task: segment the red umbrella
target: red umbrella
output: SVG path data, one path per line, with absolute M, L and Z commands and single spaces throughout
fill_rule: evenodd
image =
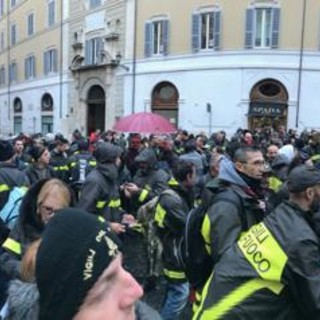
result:
M 176 128 L 164 117 L 154 113 L 146 112 L 140 112 L 126 116 L 122 118 L 114 125 L 113 129 L 120 132 L 143 133 L 172 133 L 176 132 Z

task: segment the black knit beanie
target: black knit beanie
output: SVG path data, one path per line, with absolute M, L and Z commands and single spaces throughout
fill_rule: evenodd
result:
M 36 279 L 40 295 L 40 314 L 39 319 L 51 320 L 49 319 L 70 320 L 76 315 L 84 301 L 87 294 L 101 275 L 118 253 L 118 241 L 105 222 L 101 218 L 78 209 L 69 208 L 57 211 L 55 215 L 49 222 L 44 231 L 42 241 L 37 254 L 36 263 Z

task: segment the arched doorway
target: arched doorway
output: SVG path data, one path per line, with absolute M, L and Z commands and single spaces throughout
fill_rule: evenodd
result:
M 102 87 L 98 85 L 95 85 L 90 88 L 88 92 L 87 103 L 88 107 L 87 126 L 88 134 L 89 134 L 97 129 L 99 129 L 102 131 L 106 130 L 105 129 L 105 93 Z
M 179 94 L 177 89 L 172 83 L 168 82 L 160 82 L 154 89 L 152 93 L 152 111 L 165 117 L 172 123 L 178 128 L 178 106 Z
M 287 127 L 288 99 L 288 94 L 286 89 L 281 83 L 276 80 L 272 79 L 266 79 L 256 84 L 251 91 L 250 98 L 250 103 L 248 115 L 248 128 L 253 129 L 260 127 L 272 127 L 276 129 L 280 126 Z

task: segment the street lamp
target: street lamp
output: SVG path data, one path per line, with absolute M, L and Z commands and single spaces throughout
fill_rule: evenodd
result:
M 212 107 L 211 103 L 208 102 L 206 105 L 207 107 L 207 111 L 209 114 L 209 136 L 211 136 L 212 128 Z

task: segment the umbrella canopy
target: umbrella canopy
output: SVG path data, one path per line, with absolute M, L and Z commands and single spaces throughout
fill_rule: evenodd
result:
M 146 112 L 139 112 L 141 113 L 136 113 L 122 118 L 114 125 L 113 129 L 120 132 L 141 133 L 172 133 L 176 132 L 176 128 L 164 117 L 154 113 Z

